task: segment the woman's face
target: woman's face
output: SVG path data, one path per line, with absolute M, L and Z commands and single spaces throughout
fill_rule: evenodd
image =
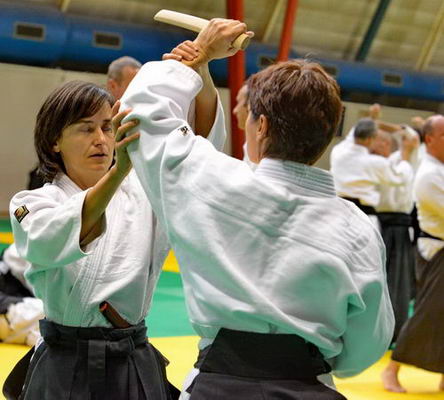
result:
M 106 101 L 95 115 L 83 118 L 65 128 L 53 148 L 55 152 L 60 153 L 64 164 L 67 175 L 81 188 L 85 189 L 94 185 L 100 178 L 104 176 L 109 169 L 112 163 L 115 143 L 111 123 L 111 106 Z

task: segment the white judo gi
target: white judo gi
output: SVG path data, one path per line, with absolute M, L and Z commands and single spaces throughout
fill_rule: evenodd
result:
M 162 266 L 169 250 L 169 245 L 165 235 L 159 225 L 148 200 L 133 169 L 115 193 L 106 209 L 102 235 L 84 248 L 80 247 L 79 240 L 83 202 L 87 192 L 80 189 L 63 173 L 58 174 L 52 183 L 35 190 L 20 192 L 13 197 L 10 207 L 13 232 L 18 253 L 32 264 L 25 274 L 34 289 L 36 297 L 43 299 L 46 318 L 61 325 L 85 327 L 112 326 L 99 311 L 99 304 L 106 300 L 131 324 L 136 324 L 146 317 Z M 218 113 L 209 138 L 221 150 L 225 139 L 225 129 L 221 106 L 218 102 Z M 20 224 L 14 215 L 14 210 L 24 205 L 29 211 Z
M 332 160 L 331 171 L 334 178 L 337 192 L 339 196 L 359 199 L 363 205 L 377 207 L 380 201 L 380 185 L 397 186 L 405 186 L 413 177 L 413 170 L 409 162 L 403 160 L 396 164 L 381 156 L 370 154 L 368 149 L 364 146 L 353 143 L 348 145 Z
M 330 363 L 336 376 L 347 376 L 356 374 L 375 362 L 387 349 L 393 330 L 393 316 L 383 269 L 385 259 L 384 246 L 378 232 L 361 211 L 352 204 L 337 197 L 331 175 L 326 171 L 293 162 L 263 159 L 254 173 L 245 163 L 218 152 L 210 142 L 194 134 L 186 122 L 188 106 L 203 84 L 197 72 L 176 61 L 147 62 L 131 83 L 122 99 L 122 110 L 131 107 L 133 111 L 126 119 L 139 118 L 140 141 L 129 146 L 129 153 L 137 174 L 166 233 L 181 266 L 186 300 L 191 323 L 202 339 L 201 348 L 210 343 L 222 327 L 236 330 L 269 333 L 294 333 L 315 344 Z
M 43 309 L 43 302 L 39 299 L 33 298 L 31 292 L 24 297 L 21 295 L 9 306 L 4 314 L 0 314 L 0 341 L 7 343 L 26 344 L 24 345 L 34 346 L 39 339 L 39 320 L 44 318 Z M 26 281 L 24 277 L 24 272 L 31 265 L 18 255 L 14 242 L 3 252 L 3 259 L 0 263 L 0 274 L 11 274 L 14 278 L 18 280 L 17 284 L 23 285 L 23 290 L 28 289 L 32 292 L 32 289 Z M 22 297 L 21 301 L 18 299 Z
M 176 390 L 166 380 L 165 361 L 161 355 L 146 339 L 145 321 L 157 281 L 169 247 L 167 239 L 134 172 L 131 171 L 114 194 L 105 210 L 101 235 L 83 248 L 79 245 L 84 200 L 88 190 L 82 190 L 65 174 L 59 173 L 52 182 L 39 189 L 21 192 L 15 195 L 10 206 L 12 225 L 18 253 L 31 264 L 25 275 L 32 286 L 37 297 L 43 300 L 46 319 L 39 322 L 43 341 L 37 346 L 27 372 L 25 385 L 21 380 L 25 363 L 13 370 L 5 385 L 8 394 L 22 390 L 21 398 L 28 400 L 76 398 L 114 398 L 124 400 L 152 399 L 167 400 L 174 398 Z M 218 100 L 218 112 L 209 138 L 221 148 L 226 136 L 221 106 Z M 100 304 L 107 301 L 130 326 L 122 329 L 126 324 L 120 322 L 112 324 L 112 316 L 107 318 L 100 312 Z
M 418 251 L 425 260 L 429 260 L 440 250 L 444 247 L 444 164 L 440 161 L 428 153 L 425 153 L 415 178 L 414 187 L 415 196 L 417 200 L 418 214 L 419 223 L 422 230 L 442 240 L 423 238 L 418 238 Z

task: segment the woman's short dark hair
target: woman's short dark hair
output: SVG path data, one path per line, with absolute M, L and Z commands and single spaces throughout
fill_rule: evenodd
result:
M 322 155 L 336 132 L 342 112 L 342 106 L 339 87 L 336 82 L 319 64 L 300 59 L 277 63 L 267 68 L 250 77 L 248 84 L 248 99 L 253 118 L 257 119 L 261 114 L 267 117 L 269 125 L 266 147 L 264 157 L 284 159 L 311 165 Z
M 107 101 L 112 107 L 113 103 L 113 98 L 106 90 L 92 83 L 77 81 L 70 81 L 54 90 L 47 98 L 41 107 L 37 115 L 34 133 L 34 143 L 39 162 L 38 168 L 40 173 L 46 182 L 51 182 L 59 171 L 66 172 L 60 153 L 54 152 L 53 148 L 57 141 L 61 136 L 64 129 L 83 118 L 91 116 L 98 112 Z

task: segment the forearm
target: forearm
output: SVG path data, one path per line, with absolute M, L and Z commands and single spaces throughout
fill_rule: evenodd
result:
M 124 179 L 125 175 L 118 174 L 115 166 L 113 166 L 102 179 L 87 192 L 82 210 L 82 223 L 80 235 L 80 245 L 85 246 L 101 234 L 100 229 L 93 233 L 95 234 L 90 234 L 97 225 L 99 223 L 101 223 L 106 209 L 111 199 Z
M 214 123 L 217 110 L 217 91 L 212 80 L 208 67 L 208 64 L 202 66 L 197 70 L 202 79 L 203 85 L 202 89 L 196 97 L 195 102 L 195 127 L 196 133 L 204 137 L 207 137 Z
M 378 120 L 374 122 L 376 122 L 378 126 L 378 128 L 387 132 L 392 133 L 396 132 L 402 129 L 401 125 L 391 123 L 379 120 Z

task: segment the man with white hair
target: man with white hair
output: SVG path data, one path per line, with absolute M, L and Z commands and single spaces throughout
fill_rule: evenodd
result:
M 418 290 L 416 298 L 415 313 L 403 327 L 399 335 L 396 348 L 392 355 L 392 361 L 382 375 L 384 387 L 389 391 L 398 392 L 406 392 L 398 380 L 398 374 L 401 363 L 407 363 L 427 370 L 444 374 L 444 362 L 442 351 L 444 340 L 444 321 L 442 317 L 444 310 L 442 295 L 444 288 L 444 116 L 437 115 L 429 118 L 426 122 L 423 133 L 427 151 L 420 165 L 415 178 L 414 193 L 417 204 L 420 227 L 422 231 L 418 240 L 417 268 L 418 276 Z M 440 385 L 440 390 L 444 390 L 444 376 L 443 374 Z
M 113 96 L 115 100 L 119 100 L 122 96 L 129 84 L 137 73 L 141 67 L 141 63 L 137 60 L 133 58 L 128 56 L 124 56 L 117 59 L 110 63 L 107 74 L 108 78 L 107 81 L 107 89 Z

